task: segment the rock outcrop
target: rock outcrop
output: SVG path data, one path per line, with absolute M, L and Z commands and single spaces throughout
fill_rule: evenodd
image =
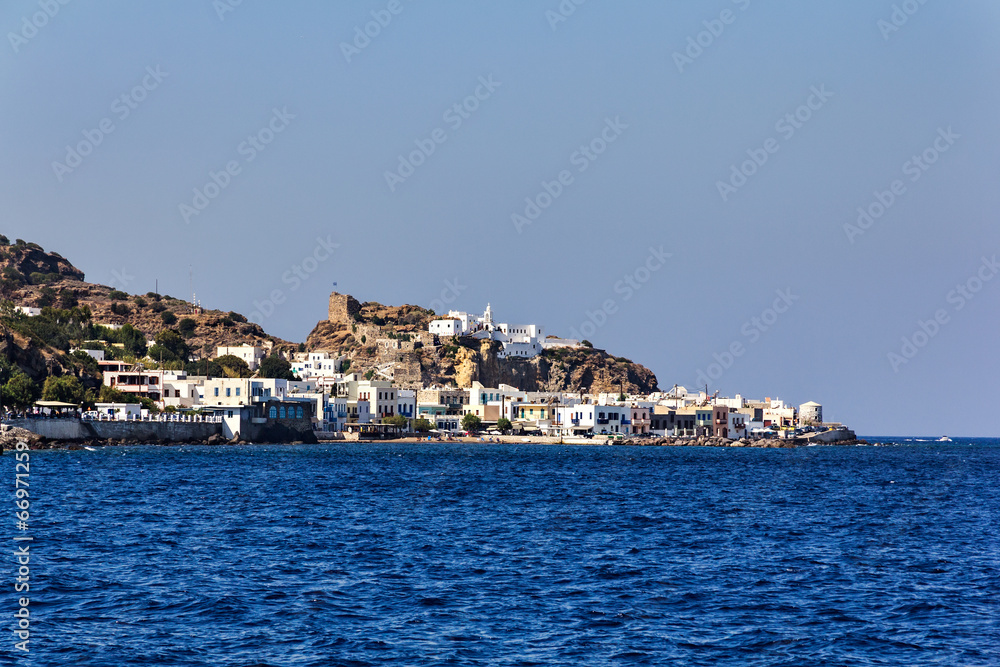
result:
M 610 355 L 604 351 L 590 348 L 553 348 L 533 358 L 501 358 L 501 343 L 464 336 L 438 338 L 427 333 L 427 326 L 434 316 L 432 311 L 416 306 L 387 306 L 372 302 L 361 304 L 347 295 L 333 293 L 330 302 L 330 318 L 317 324 L 307 339 L 306 346 L 308 350 L 322 350 L 347 356 L 351 360 L 350 370 L 382 379 L 392 378 L 399 386 L 415 388 L 421 385 L 453 385 L 466 389 L 475 380 L 487 386 L 507 384 L 529 391 L 602 392 L 648 393 L 658 390 L 656 376 L 648 369 L 627 359 Z

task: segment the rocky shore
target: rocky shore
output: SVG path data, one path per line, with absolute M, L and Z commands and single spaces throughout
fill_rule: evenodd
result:
M 712 436 L 700 436 L 698 437 L 663 437 L 626 439 L 619 441 L 615 441 L 615 445 L 638 446 L 692 446 L 715 447 L 746 447 L 769 448 L 794 448 L 806 446 L 813 444 L 808 438 L 777 439 L 773 438 L 743 438 L 735 440 Z M 851 439 L 829 444 L 844 445 L 868 445 L 867 441 L 859 439 Z M 819 442 L 814 444 L 828 444 Z

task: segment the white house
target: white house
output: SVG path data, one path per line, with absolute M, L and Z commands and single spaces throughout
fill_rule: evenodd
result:
M 249 405 L 256 402 L 262 402 L 270 398 L 285 399 L 287 395 L 288 381 L 283 379 L 265 378 L 212 378 L 205 381 L 203 404 L 207 406 L 226 406 Z
M 41 309 L 39 308 L 24 306 L 15 306 L 15 311 L 23 314 L 29 317 L 32 317 L 41 315 Z
M 400 415 L 408 419 L 414 419 L 416 416 L 416 391 L 411 389 L 397 389 L 396 394 L 396 414 Z
M 458 319 L 440 319 L 431 321 L 429 325 L 429 333 L 440 336 L 455 336 L 462 333 L 462 322 Z
M 129 418 L 138 418 L 141 414 L 141 405 L 137 403 L 95 403 L 96 412 L 103 416 L 106 415 L 115 420 L 125 420 Z
M 344 356 L 331 356 L 329 352 L 312 352 L 296 355 L 295 361 L 291 362 L 291 371 L 301 379 L 325 377 L 331 377 L 339 373 Z
M 752 417 L 744 412 L 739 412 L 731 408 L 728 414 L 727 432 L 730 439 L 738 439 L 747 437 L 748 433 L 748 426 Z

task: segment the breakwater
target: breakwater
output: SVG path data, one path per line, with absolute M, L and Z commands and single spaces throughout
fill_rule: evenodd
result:
M 93 420 L 83 420 L 76 418 L 20 418 L 5 421 L 9 426 L 24 429 L 49 440 L 64 441 L 96 440 L 161 441 L 179 442 L 199 440 L 207 440 L 214 435 L 223 435 L 223 423 L 219 421 L 203 421 L 131 420 L 127 421 Z

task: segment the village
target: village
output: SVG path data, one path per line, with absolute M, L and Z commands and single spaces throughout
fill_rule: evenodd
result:
M 738 440 L 767 438 L 790 439 L 804 434 L 847 431 L 841 424 L 824 422 L 822 405 L 812 401 L 795 406 L 777 398 L 750 399 L 738 394 L 731 398 L 674 385 L 669 391 L 638 395 L 617 391 L 597 393 L 554 391 L 528 391 L 504 383 L 489 387 L 474 379 L 467 387 L 414 384 L 412 377 L 399 381 L 390 362 L 361 373 L 351 372 L 349 356 L 332 351 L 286 352 L 253 345 L 217 346 L 215 359 L 235 358 L 246 364 L 250 377 L 219 377 L 157 367 L 153 358 L 133 363 L 105 358 L 104 350 L 78 348 L 96 361 L 104 384 L 120 398 L 114 402 L 98 402 L 87 410 L 71 404 L 40 400 L 28 416 L 72 415 L 85 422 L 147 424 L 151 422 L 217 424 L 223 438 L 235 440 L 318 440 L 515 435 L 570 440 L 616 440 L 660 437 Z M 447 345 L 459 337 L 493 341 L 499 346 L 499 358 L 529 359 L 552 349 L 589 347 L 590 342 L 545 335 L 542 325 L 495 322 L 491 305 L 480 315 L 453 310 L 430 321 L 425 330 L 407 340 L 375 337 L 374 343 L 385 351 Z M 330 321 L 353 316 L 352 298 L 331 294 Z M 267 377 L 259 372 L 266 359 L 282 358 L 290 372 L 287 377 Z

